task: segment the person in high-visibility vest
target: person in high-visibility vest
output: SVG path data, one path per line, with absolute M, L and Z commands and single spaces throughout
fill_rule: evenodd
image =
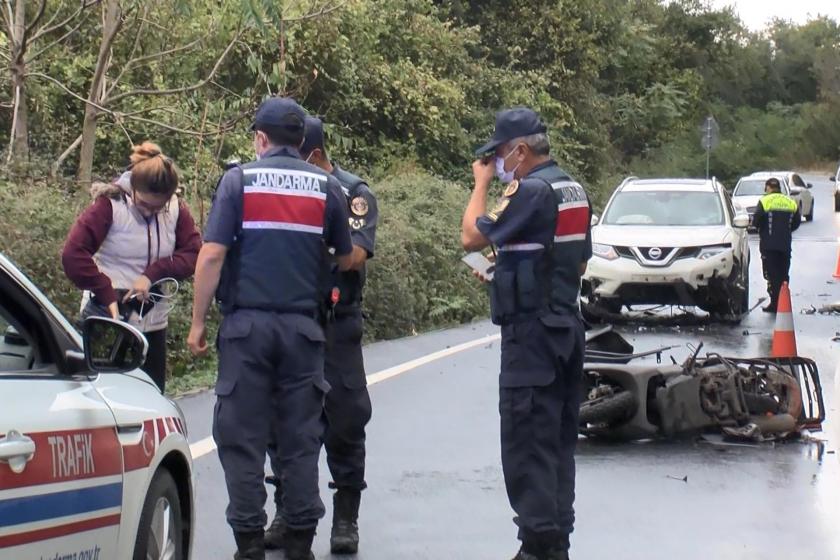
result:
M 760 240 L 760 250 L 764 277 L 767 281 L 770 304 L 762 309 L 766 312 L 775 313 L 782 284 L 789 281 L 789 273 L 792 244 L 792 234 L 801 224 L 801 214 L 797 202 L 781 192 L 781 188 L 778 178 L 769 178 L 765 184 L 765 194 L 758 204 L 753 220 L 753 224 L 759 232 Z

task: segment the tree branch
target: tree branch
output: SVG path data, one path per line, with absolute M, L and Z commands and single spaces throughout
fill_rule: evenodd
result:
M 129 61 L 132 64 L 137 64 L 151 60 L 157 59 L 165 56 L 186 50 L 193 48 L 201 42 L 200 38 L 180 47 L 171 48 L 172 49 L 140 57 Z
M 61 22 L 55 25 L 49 26 L 53 19 L 52 19 L 34 34 L 29 41 L 34 42 L 41 37 L 64 27 L 77 17 L 85 10 L 95 5 L 100 3 L 101 0 L 81 0 L 78 10 Z
M 342 1 L 330 7 L 325 6 L 318 11 L 309 13 L 295 18 L 284 18 L 283 22 L 290 23 L 303 21 L 318 18 L 329 14 L 343 7 L 348 2 Z
M 51 167 L 51 175 L 53 178 L 57 176 L 60 169 L 64 162 L 78 147 L 81 143 L 83 137 L 80 134 L 74 141 L 56 160 Z
M 61 89 L 73 97 L 107 114 L 114 114 L 114 112 L 98 104 L 87 99 L 71 90 L 60 81 L 48 75 L 38 72 L 28 72 L 25 76 L 39 78 L 47 80 L 55 84 Z
M 46 0 L 41 0 L 38 9 L 35 16 L 29 24 L 25 28 L 21 42 L 24 45 L 27 41 L 29 36 L 40 21 L 44 14 L 46 6 Z
M 143 6 L 143 19 L 137 11 L 136 19 L 140 21 L 140 23 L 137 27 L 137 31 L 134 39 L 128 60 L 123 66 L 116 78 L 112 82 L 111 86 L 105 91 L 103 93 L 102 99 L 105 100 L 113 91 L 117 86 L 125 73 L 132 64 L 132 59 L 137 50 L 145 24 L 145 19 L 144 18 L 147 13 L 147 7 Z
M 181 134 L 198 137 L 204 136 L 204 133 L 198 131 L 183 129 L 155 120 L 137 116 L 129 116 L 116 114 L 127 118 L 130 120 L 136 121 L 160 127 L 167 130 Z
M 14 19 L 13 15 L 11 11 L 11 3 L 5 3 L 9 13 L 0 9 L 0 13 L 2 13 L 3 19 L 7 29 L 7 33 L 9 37 L 11 43 L 15 43 L 14 29 L 14 25 L 13 23 Z
M 217 60 L 211 71 L 206 78 L 192 85 L 176 88 L 161 90 L 154 90 L 140 89 L 118 94 L 107 100 L 111 104 L 125 98 L 135 96 L 145 96 L 168 95 L 191 92 L 200 89 L 212 80 L 222 64 L 224 60 L 235 45 L 243 32 L 239 31 L 225 49 Z
M 26 64 L 30 64 L 34 61 L 41 55 L 45 52 L 64 41 L 68 37 L 77 31 L 82 25 L 85 21 L 80 21 L 77 25 L 59 38 L 49 44 L 41 49 L 31 56 L 26 60 Z

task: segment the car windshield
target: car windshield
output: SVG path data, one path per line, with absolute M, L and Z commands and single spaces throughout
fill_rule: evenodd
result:
M 690 226 L 718 226 L 724 224 L 724 213 L 718 194 L 713 192 L 681 191 L 624 191 L 616 194 L 606 213 L 602 223 L 610 225 Z
M 765 188 L 765 180 L 742 180 L 737 185 L 733 193 L 733 196 L 760 196 L 764 194 Z

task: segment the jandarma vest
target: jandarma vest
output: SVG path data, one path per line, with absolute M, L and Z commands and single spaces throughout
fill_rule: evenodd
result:
M 582 186 L 571 179 L 557 165 L 549 165 L 524 178 L 520 188 L 550 188 L 557 205 L 557 216 L 550 246 L 540 251 L 524 251 L 520 256 L 514 256 L 516 247 L 501 247 L 491 287 L 491 315 L 496 324 L 505 324 L 550 314 L 578 314 L 578 301 L 580 288 L 580 266 L 587 258 L 587 245 L 590 241 L 588 235 L 591 211 L 588 198 Z
M 226 258 L 218 297 L 223 314 L 239 308 L 246 308 L 315 314 L 320 301 L 324 256 L 323 233 L 326 221 L 328 177 L 321 169 L 292 157 L 277 155 L 243 165 L 241 169 L 243 182 L 241 228 Z

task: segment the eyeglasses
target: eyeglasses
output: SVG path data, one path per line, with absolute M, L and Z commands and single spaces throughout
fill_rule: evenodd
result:
M 133 198 L 134 205 L 142 212 L 150 214 L 155 214 L 161 212 L 166 206 L 169 201 L 168 199 L 160 203 L 150 203 L 141 199 L 135 191 Z

